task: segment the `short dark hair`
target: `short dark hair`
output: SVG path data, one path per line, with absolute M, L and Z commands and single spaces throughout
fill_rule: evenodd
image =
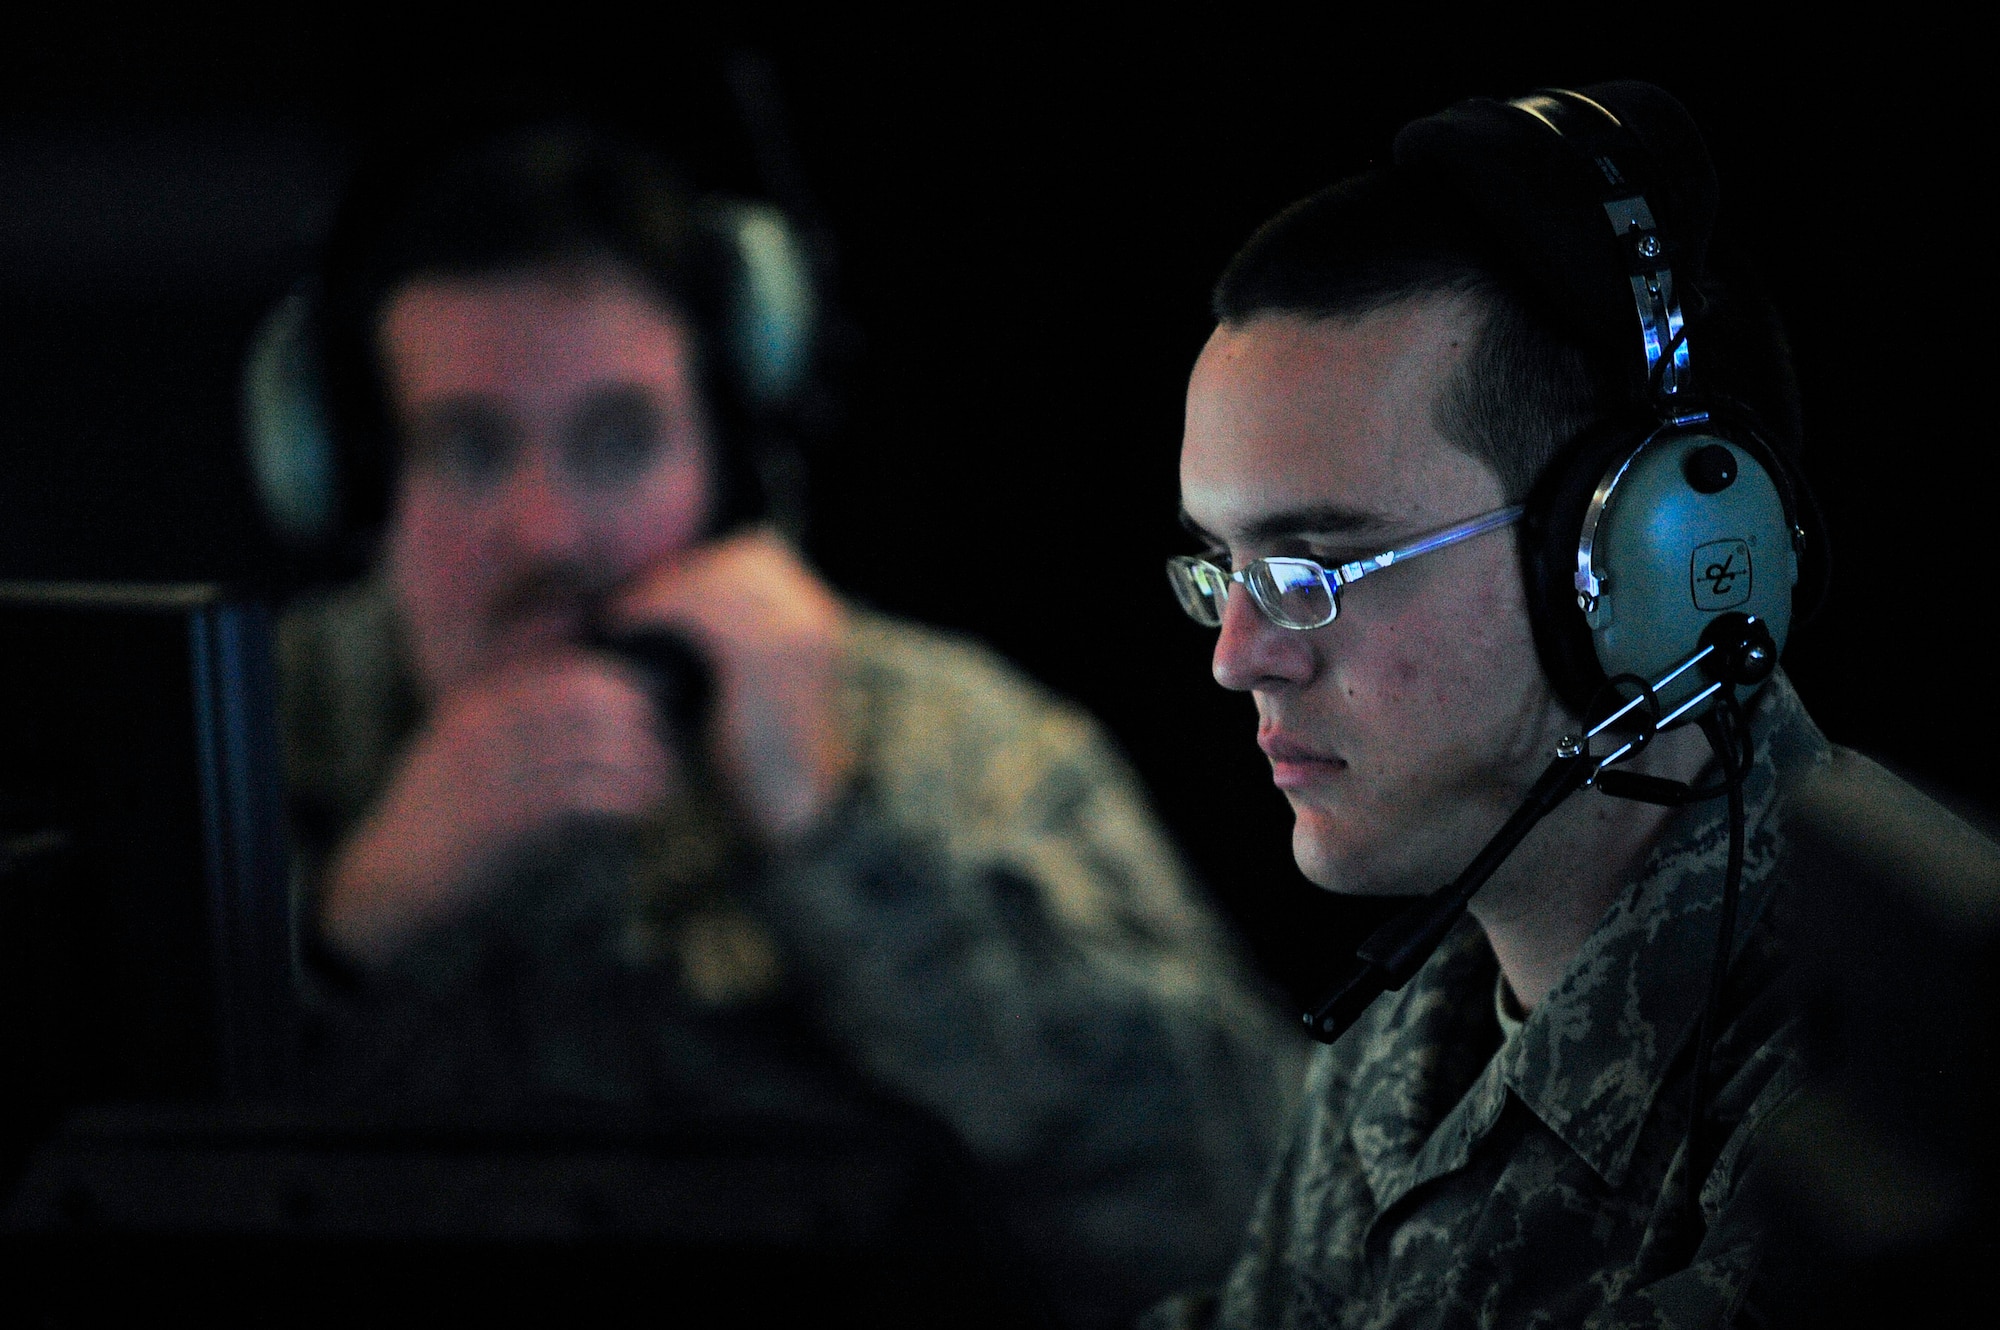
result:
M 1343 181 L 1286 208 L 1261 226 L 1228 264 L 1213 293 L 1212 312 L 1223 324 L 1240 325 L 1261 316 L 1289 315 L 1312 319 L 1355 319 L 1404 302 L 1454 296 L 1471 299 L 1483 310 L 1479 333 L 1432 408 L 1442 436 L 1495 471 L 1510 502 L 1524 499 L 1549 464 L 1579 432 L 1612 413 L 1635 408 L 1628 360 L 1638 355 L 1636 318 L 1630 345 L 1596 346 L 1465 217 L 1465 209 L 1420 178 L 1384 167 Z M 1697 314 L 1696 373 L 1704 387 L 1757 417 L 1780 447 L 1796 450 L 1799 406 L 1788 347 L 1774 312 L 1761 300 L 1734 294 L 1747 283 L 1724 283 L 1713 270 L 1721 250 L 1711 247 L 1710 271 L 1688 278 Z
M 662 155 L 593 127 L 558 123 L 518 128 L 445 151 L 434 149 L 378 162 L 349 194 L 322 269 L 319 337 L 331 425 L 340 439 L 347 472 L 342 485 L 348 513 L 364 528 L 380 525 L 400 454 L 378 344 L 378 321 L 384 305 L 401 286 L 422 278 L 494 275 L 554 265 L 606 262 L 635 280 L 689 325 L 706 409 L 716 436 L 716 526 L 760 514 L 765 497 L 746 442 L 750 430 L 723 343 L 737 259 L 714 227 L 702 225 L 699 203 Z

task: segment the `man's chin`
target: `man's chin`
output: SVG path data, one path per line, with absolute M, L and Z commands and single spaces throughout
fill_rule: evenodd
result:
M 1443 883 L 1409 871 L 1409 866 L 1393 864 L 1383 845 L 1358 839 L 1350 826 L 1330 825 L 1324 815 L 1316 816 L 1302 810 L 1295 823 L 1292 842 L 1295 861 L 1304 876 L 1315 885 L 1337 894 L 1373 897 L 1423 896 Z

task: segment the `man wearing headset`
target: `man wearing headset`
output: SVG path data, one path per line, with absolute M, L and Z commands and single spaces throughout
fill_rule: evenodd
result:
M 1340 183 L 1278 214 L 1233 258 L 1214 293 L 1218 325 L 1190 376 L 1180 468 L 1185 522 L 1209 550 L 1171 570 L 1188 612 L 1219 627 L 1214 678 L 1256 699 L 1259 743 L 1296 815 L 1293 848 L 1306 875 L 1334 892 L 1413 897 L 1455 880 L 1584 725 L 1583 706 L 1553 678 L 1522 557 L 1544 498 L 1593 426 L 1651 404 L 1628 272 L 1592 247 L 1615 236 L 1594 192 L 1550 193 L 1568 167 L 1551 126 L 1519 106 L 1476 101 L 1405 129 L 1392 165 Z M 1580 790 L 1548 815 L 1498 868 L 1421 971 L 1376 1001 L 1313 1065 L 1305 1108 L 1260 1204 L 1244 1255 L 1219 1295 L 1190 1296 L 1156 1308 L 1151 1325 L 1314 1326 L 1717 1325 L 1759 1306 L 1765 1233 L 1746 1181 L 1802 1077 L 1802 1033 L 1779 998 L 1786 849 L 1780 811 L 1827 771 L 1862 761 L 1829 749 L 1780 671 L 1750 699 L 1734 941 L 1719 1004 L 1704 1022 L 1731 842 L 1730 812 L 1717 798 L 1670 807 Z M 1588 90 L 1653 162 L 1647 193 L 1684 287 L 1696 383 L 1761 420 L 1781 456 L 1796 445 L 1797 407 L 1776 322 L 1728 291 L 1699 260 L 1713 218 L 1714 179 L 1687 113 L 1654 87 L 1626 83 Z M 1657 792 L 1715 783 L 1716 758 L 1692 725 L 1661 731 L 1630 764 Z M 1781 525 L 1759 553 L 1759 576 L 1784 579 L 1792 532 Z M 1571 252 L 1537 250 L 1568 227 L 1581 237 Z M 1690 1089 L 1705 1034 L 1706 1089 Z M 1875 788 L 1908 791 L 1875 769 Z
M 546 130 L 500 139 L 349 215 L 325 272 L 319 337 L 334 423 L 350 440 L 380 439 L 393 485 L 380 564 L 371 579 L 292 614 L 281 632 L 289 751 L 325 1026 L 322 1076 L 338 1094 L 391 1102 L 575 1103 L 670 1111 L 785 1113 L 886 1095 L 942 1118 L 978 1162 L 1053 1302 L 1076 1324 L 1110 1324 L 1172 1289 L 1186 1267 L 1224 1268 L 1275 1138 L 1300 1062 L 1147 812 L 1135 782 L 1092 723 L 974 647 L 854 609 L 764 524 L 754 401 L 730 378 L 731 240 L 643 154 L 589 134 Z

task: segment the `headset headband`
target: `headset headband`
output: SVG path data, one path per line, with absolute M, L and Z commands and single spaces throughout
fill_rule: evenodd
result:
M 1671 400 L 1689 385 L 1689 348 L 1668 245 L 1645 196 L 1640 161 L 1643 150 L 1614 114 L 1598 102 L 1569 90 L 1550 89 L 1507 102 L 1553 132 L 1588 158 L 1601 181 L 1601 203 L 1625 258 L 1641 332 L 1648 378 L 1658 396 Z

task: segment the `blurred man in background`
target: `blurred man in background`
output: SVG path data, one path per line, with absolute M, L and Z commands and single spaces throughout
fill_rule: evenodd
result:
M 584 132 L 545 129 L 495 140 L 406 187 L 352 206 L 325 273 L 311 338 L 349 478 L 375 468 L 389 481 L 384 539 L 372 576 L 293 612 L 281 629 L 284 711 L 312 971 L 322 1000 L 318 1075 L 340 1097 L 398 1104 L 584 1105 L 657 1112 L 780 1114 L 883 1095 L 941 1118 L 971 1152 L 1055 1304 L 1078 1324 L 1105 1324 L 1228 1260 L 1289 1099 L 1299 1056 L 1151 819 L 1135 781 L 1093 724 L 975 647 L 848 606 L 766 521 L 776 497 L 761 453 L 756 325 L 757 253 L 742 213 L 683 193 L 647 154 Z M 966 595 L 1003 571 L 963 551 Z

